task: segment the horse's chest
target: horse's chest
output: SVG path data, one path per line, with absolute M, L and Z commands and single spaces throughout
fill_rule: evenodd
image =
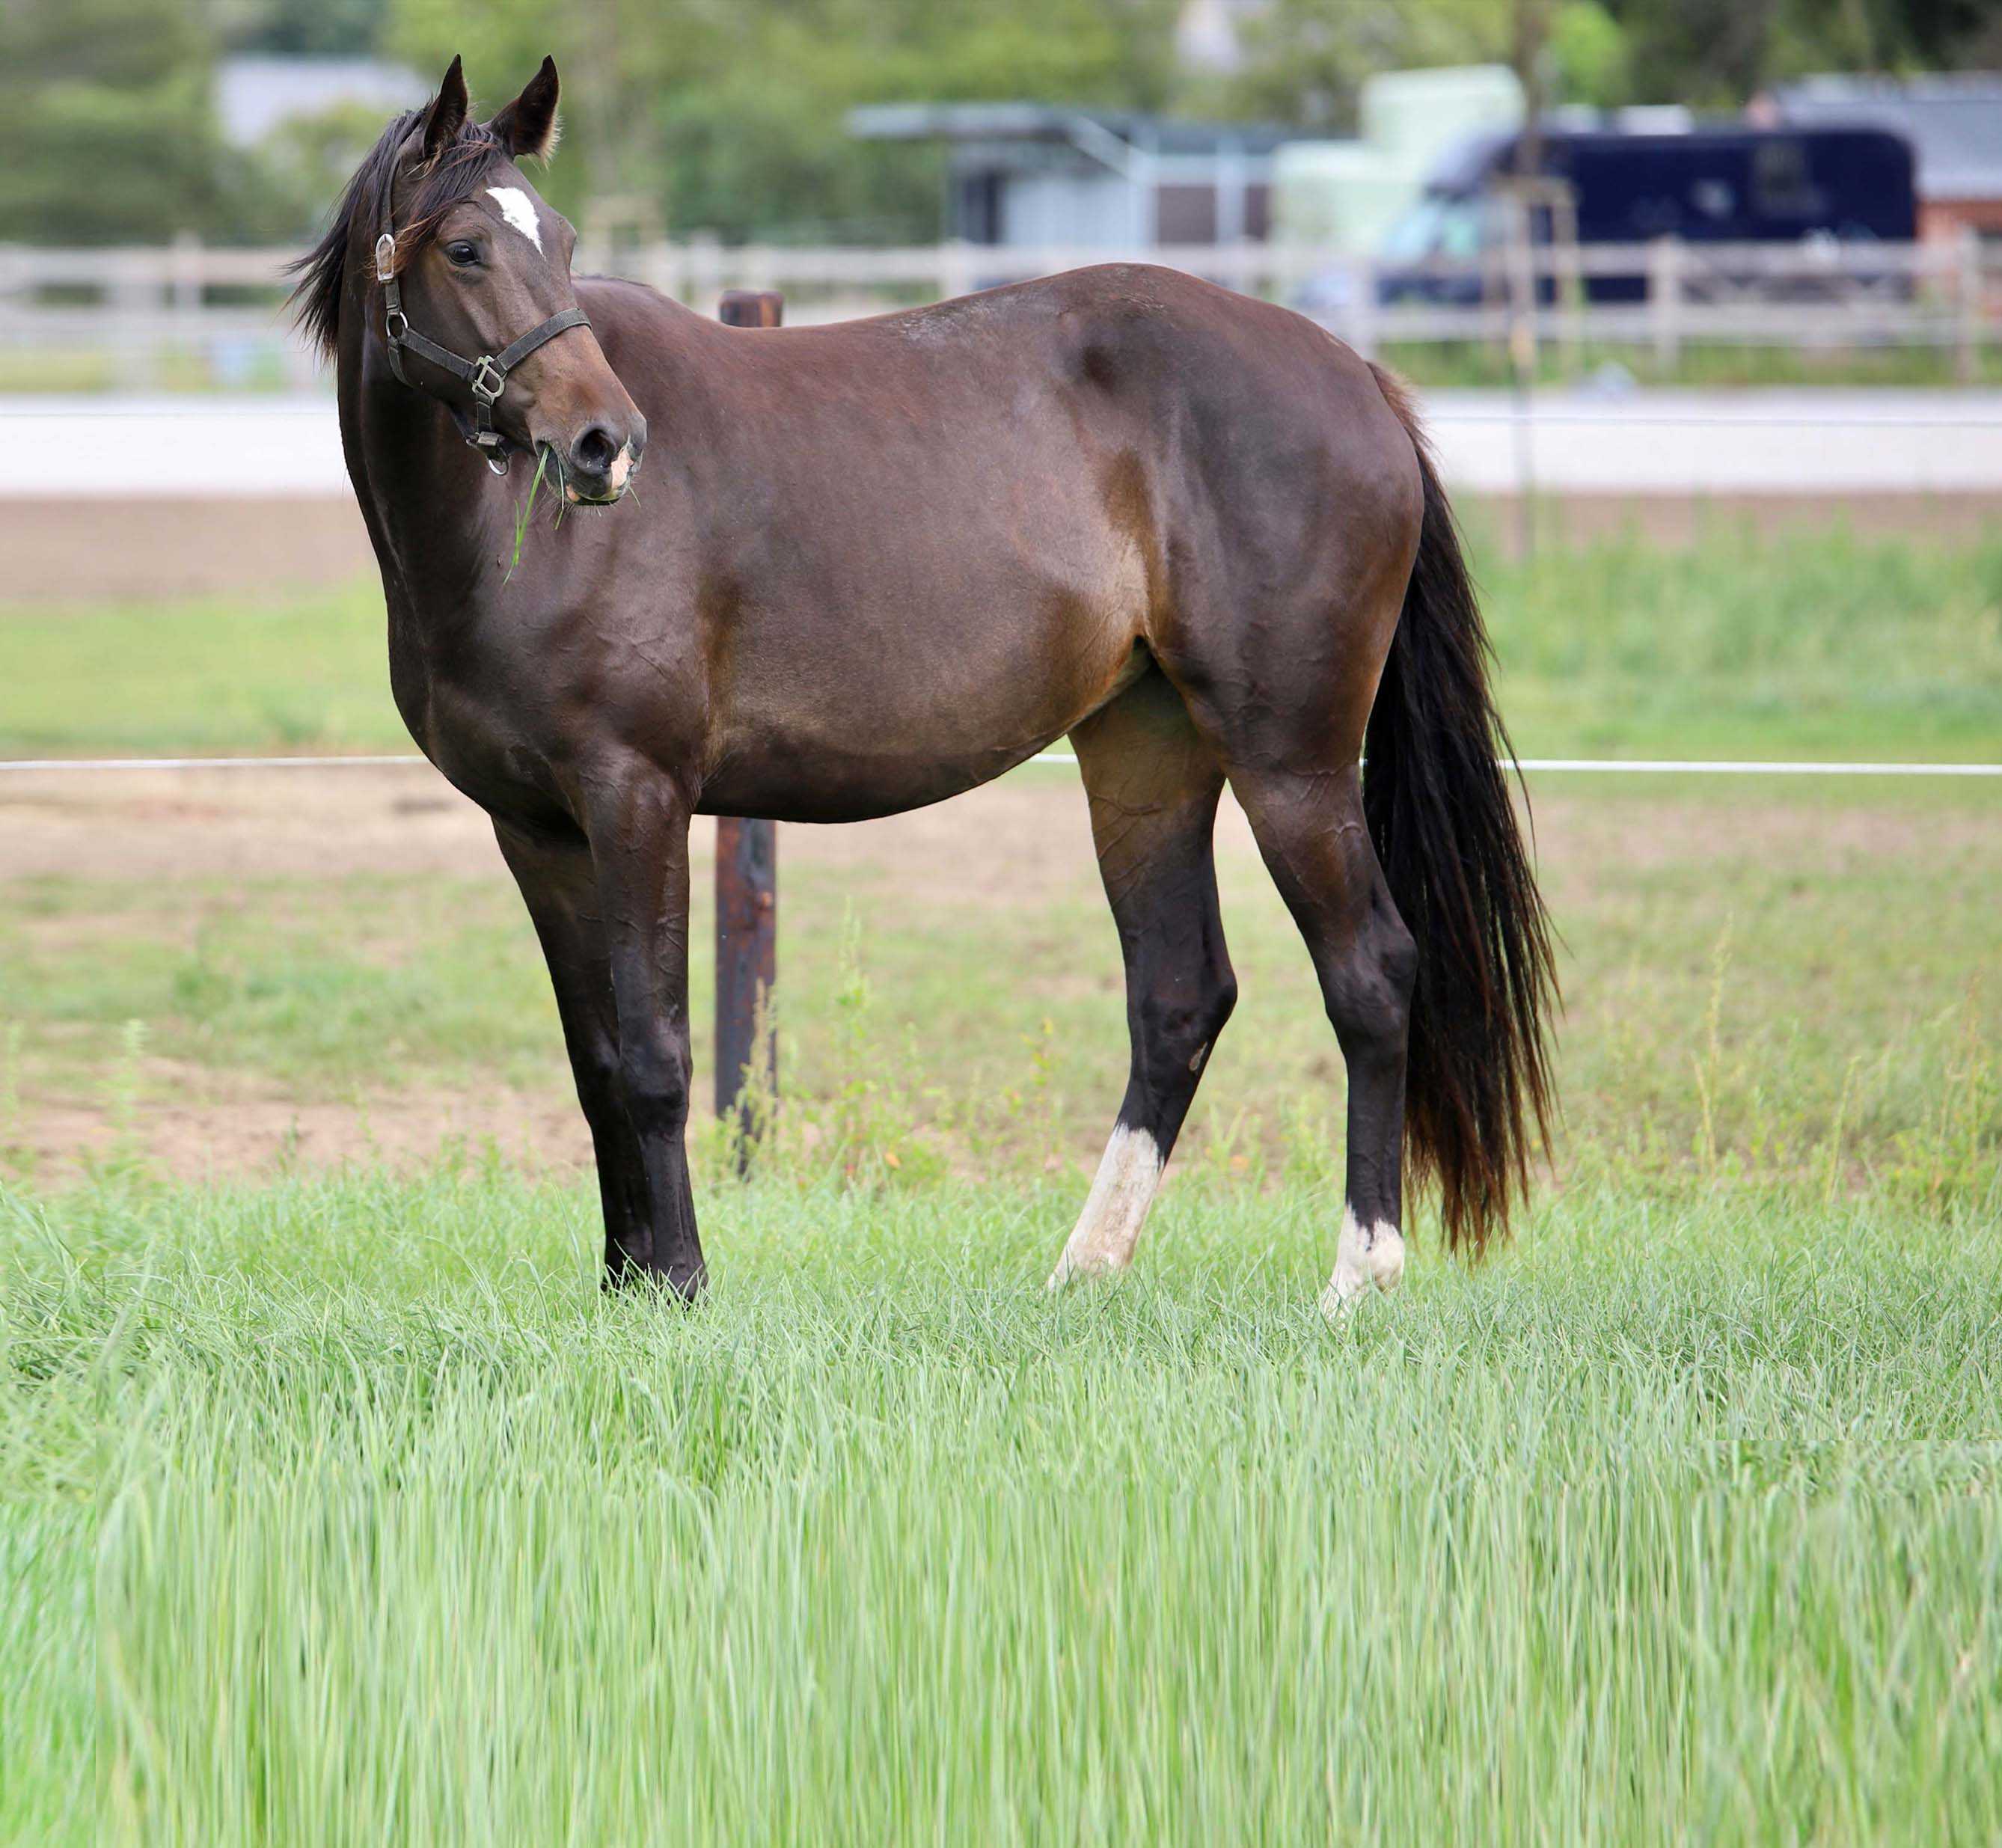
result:
M 494 814 L 529 818 L 562 805 L 560 776 L 534 700 L 514 690 L 517 677 L 501 670 L 475 647 L 442 649 L 421 636 L 413 638 L 392 622 L 389 654 L 392 694 L 411 736 L 426 756 L 456 788 Z

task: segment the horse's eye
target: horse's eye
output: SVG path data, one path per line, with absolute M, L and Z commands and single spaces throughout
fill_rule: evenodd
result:
M 446 256 L 453 264 L 469 267 L 479 261 L 479 251 L 477 246 L 470 242 L 458 241 L 446 246 Z

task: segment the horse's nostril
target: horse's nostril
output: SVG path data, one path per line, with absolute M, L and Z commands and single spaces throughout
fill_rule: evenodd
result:
M 585 472 L 598 476 L 608 473 L 621 446 L 603 427 L 593 426 L 577 438 L 573 450 L 573 459 L 578 469 Z

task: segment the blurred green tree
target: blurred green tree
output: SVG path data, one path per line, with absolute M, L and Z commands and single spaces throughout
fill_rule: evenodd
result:
M 1353 128 L 1357 94 L 1368 76 L 1386 69 L 1508 60 L 1518 11 L 1538 3 L 1547 9 L 1551 100 L 1613 105 L 1631 101 L 1687 103 L 1700 110 L 1734 111 L 1767 84 L 1817 71 L 1944 70 L 2002 61 L 2002 4 L 1997 0 L 1273 0 L 1249 17 L 1242 33 L 1245 64 L 1218 92 L 1226 108 L 1324 131 Z
M 1547 47 L 1553 101 L 1606 106 L 1620 106 L 1632 99 L 1632 50 L 1627 32 L 1598 0 L 1567 0 L 1552 11 Z
M 248 155 L 221 144 L 210 99 L 219 49 L 400 57 L 432 77 L 459 51 L 490 108 L 509 96 L 548 51 L 561 65 L 571 141 L 547 183 L 553 199 L 575 214 L 586 199 L 626 202 L 676 235 L 885 241 L 934 237 L 940 230 L 942 155 L 936 148 L 857 143 L 845 131 L 848 109 L 874 102 L 1020 99 L 1267 118 L 1321 133 L 1352 127 L 1360 84 L 1381 69 L 1508 58 L 1519 6 L 1542 5 L 1549 19 L 1545 67 L 1553 101 L 1678 101 L 1728 110 L 1774 81 L 1815 70 L 1949 68 L 2002 61 L 2002 0 L 1270 0 L 1243 23 L 1242 68 L 1224 78 L 1178 68 L 1174 40 L 1182 0 L 596 0 L 553 8 L 545 0 L 0 0 L 0 238 L 46 242 L 155 241 L 187 228 L 213 238 L 284 239 L 303 235 L 326 205 L 370 127 L 351 111 L 286 126 Z
M 387 0 L 207 0 L 212 23 L 219 37 L 229 50 L 299 56 L 365 56 L 372 54 L 379 41 L 387 12 Z
M 160 240 L 183 229 L 212 229 L 222 215 L 228 190 L 228 162 L 214 122 L 211 81 L 214 46 L 199 10 L 176 0 L 9 0 L 0 10 L 0 239 L 59 244 Z
M 427 75 L 460 51 L 490 103 L 504 100 L 546 51 L 557 57 L 573 134 L 549 183 L 552 196 L 570 207 L 583 198 L 644 197 L 675 233 L 891 239 L 937 235 L 943 189 L 936 149 L 855 142 L 845 131 L 846 112 L 857 103 L 912 99 L 1036 99 L 1134 107 L 1164 107 L 1175 92 L 1174 31 L 1179 0 L 1016 0 L 1016 3 L 941 5 L 928 0 L 605 0 L 589 8 L 553 11 L 528 0 L 392 0 L 391 44 Z
M 2002 9 L 1993 0 L 1606 0 L 1606 8 L 1626 33 L 1640 101 L 1681 102 L 1707 110 L 1735 110 L 1767 84 L 1813 73 L 1880 71 L 1896 73 L 1971 66 L 2002 58 Z
M 229 169 L 232 235 L 244 242 L 281 244 L 298 239 L 324 223 L 350 177 L 383 131 L 385 119 L 379 108 L 348 103 L 312 115 L 293 117 L 281 123 L 255 147 L 233 161 Z
M 1244 63 L 1219 89 L 1219 106 L 1229 113 L 1303 126 L 1320 133 L 1354 131 L 1358 94 L 1364 80 L 1379 71 L 1418 67 L 1508 61 L 1513 40 L 1512 13 L 1507 0 L 1274 0 L 1247 20 L 1240 35 Z

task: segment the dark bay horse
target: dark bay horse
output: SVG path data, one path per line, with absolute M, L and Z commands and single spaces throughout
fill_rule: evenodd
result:
M 1346 1207 L 1325 1304 L 1335 1309 L 1402 1271 L 1402 1156 L 1438 1181 L 1449 1242 L 1477 1248 L 1505 1223 L 1547 1112 L 1552 957 L 1544 915 L 1511 802 L 1481 621 L 1449 510 L 1411 407 L 1393 381 L 1302 317 L 1165 270 L 1111 265 L 837 327 L 730 330 L 630 282 L 571 277 L 573 235 L 514 164 L 550 149 L 558 92 L 553 64 L 486 124 L 473 121 L 457 60 L 431 103 L 389 124 L 302 271 L 301 318 L 336 361 L 344 455 L 383 574 L 394 696 L 415 740 L 448 779 L 487 811 L 545 949 L 600 1176 L 608 1270 L 692 1296 L 705 1279 L 683 1142 L 691 1092 L 687 986 L 689 818 L 701 812 L 828 823 L 933 803 L 995 778 L 1066 734 L 1073 739 L 1126 968 L 1131 1077 L 1103 1163 L 1052 1280 L 1125 1267 L 1234 993 L 1212 866 L 1212 821 L 1227 782 L 1306 941 L 1348 1072 Z M 609 511 L 540 527 L 514 560 L 516 512 L 537 462 L 568 504 Z

